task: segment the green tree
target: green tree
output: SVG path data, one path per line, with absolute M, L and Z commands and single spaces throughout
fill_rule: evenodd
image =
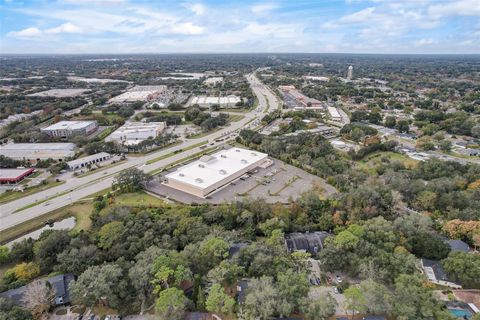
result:
M 15 304 L 11 300 L 6 298 L 0 297 L 0 319 L 3 320 L 33 320 L 32 316 L 28 311 L 23 309 Z
M 102 264 L 104 265 L 90 267 L 78 277 L 77 281 L 70 284 L 70 288 L 71 294 L 74 300 L 79 302 L 88 306 L 94 306 L 97 302 L 101 300 L 107 303 L 114 308 L 118 308 L 121 307 L 122 301 L 121 297 L 123 296 L 127 285 L 121 268 L 115 264 Z
M 277 276 L 277 281 L 276 286 L 278 293 L 279 304 L 283 306 L 283 309 L 280 315 L 287 316 L 294 310 L 298 309 L 303 298 L 305 298 L 308 294 L 310 286 L 307 274 L 303 272 L 296 272 L 292 269 L 289 269 L 284 272 L 279 273 Z
M 62 252 L 65 248 L 70 242 L 70 237 L 67 230 L 48 230 L 43 232 L 39 239 L 35 242 L 34 247 L 34 252 L 35 258 L 39 265 L 42 272 L 50 272 L 57 263 L 57 255 Z
M 246 319 L 253 319 L 266 320 L 275 315 L 277 309 L 278 297 L 278 292 L 273 283 L 273 279 L 270 277 L 262 277 L 258 279 L 252 279 L 250 282 L 243 306 L 243 312 Z
M 4 264 L 9 261 L 10 257 L 10 253 L 8 248 L 5 246 L 0 246 L 0 265 Z
M 397 130 L 401 133 L 408 133 L 410 129 L 409 126 L 409 122 L 406 120 L 399 120 L 396 125 Z
M 98 233 L 98 246 L 103 249 L 110 249 L 113 245 L 117 243 L 122 236 L 124 229 L 123 223 L 119 221 L 113 221 L 102 226 Z
M 360 289 L 365 299 L 365 307 L 367 308 L 367 312 L 373 314 L 386 314 L 390 313 L 391 309 L 391 305 L 392 297 L 390 292 L 387 287 L 380 283 L 374 281 L 370 279 L 366 279 L 360 283 Z
M 208 296 L 206 300 L 206 308 L 209 312 L 222 314 L 227 315 L 232 313 L 235 302 L 233 298 L 226 294 L 223 288 L 220 284 L 216 283 L 210 288 Z
M 362 291 L 358 287 L 354 286 L 348 288 L 344 291 L 345 301 L 345 309 L 353 311 L 352 312 L 352 314 L 354 314 L 358 311 L 363 313 L 367 311 L 368 309 L 366 306 L 367 300 Z
M 439 142 L 438 141 L 438 146 L 440 149 L 441 150 L 445 152 L 450 152 L 452 148 L 452 144 L 450 140 L 443 140 Z
M 337 304 L 335 299 L 328 293 L 322 293 L 319 298 L 313 301 L 309 299 L 304 299 L 304 305 L 303 309 L 305 314 L 306 320 L 324 320 L 328 319 L 335 314 Z
M 406 320 L 429 319 L 455 319 L 447 313 L 449 312 L 443 311 L 439 302 L 433 295 L 431 291 L 423 285 L 423 280 L 417 275 L 411 275 L 401 274 L 395 281 L 395 286 L 393 304 L 393 314 L 397 319 Z
M 185 311 L 187 310 L 188 300 L 185 296 L 182 290 L 175 288 L 168 288 L 168 289 L 161 291 L 157 300 L 155 306 L 156 313 L 160 315 L 164 319 L 178 320 L 183 319 Z
M 395 128 L 396 124 L 396 118 L 392 116 L 387 116 L 385 119 L 385 124 L 384 122 L 385 127 L 391 128 Z
M 228 285 L 233 285 L 237 280 L 239 276 L 243 273 L 244 269 L 237 264 L 227 260 L 223 260 L 220 264 L 212 269 L 208 272 L 207 277 L 211 282 L 216 283 L 221 283 L 225 282 Z
M 141 190 L 145 184 L 152 180 L 152 176 L 151 176 L 136 168 L 131 168 L 123 170 L 120 174 L 118 174 L 115 178 L 112 184 L 112 190 L 118 190 L 118 192 L 123 193 L 135 192 Z
M 156 257 L 163 254 L 164 250 L 158 248 L 158 247 L 153 246 L 138 254 L 135 258 L 136 262 L 129 270 L 128 275 L 131 282 L 137 293 L 138 297 L 140 301 L 140 314 L 143 314 L 146 308 L 146 304 L 149 300 L 152 295 L 153 291 L 153 283 L 154 275 L 152 266 Z
M 463 287 L 468 288 L 480 288 L 480 255 L 468 253 L 460 252 L 451 252 L 447 258 L 441 262 L 447 274 L 451 280 L 457 281 L 461 283 Z
M 64 273 L 72 273 L 76 275 L 79 275 L 90 266 L 96 264 L 100 261 L 99 256 L 99 251 L 95 245 L 88 245 L 77 248 L 71 248 L 64 251 L 57 256 L 58 263 L 55 268 L 55 269 Z

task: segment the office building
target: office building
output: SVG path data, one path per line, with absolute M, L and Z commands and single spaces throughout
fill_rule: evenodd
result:
M 123 126 L 119 128 L 107 137 L 104 141 L 115 141 L 121 144 L 126 145 L 135 145 L 151 137 L 154 138 L 158 136 L 164 130 L 166 126 L 166 122 L 126 122 Z
M 88 135 L 94 132 L 98 129 L 98 125 L 97 121 L 61 121 L 45 128 L 42 128 L 41 131 L 47 134 L 52 137 L 69 137 L 75 135 Z

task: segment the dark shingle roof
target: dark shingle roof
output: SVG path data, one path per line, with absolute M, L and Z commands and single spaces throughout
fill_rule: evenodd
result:
M 55 291 L 55 304 L 60 305 L 65 304 L 70 302 L 69 289 L 69 283 L 74 280 L 73 274 L 62 274 L 46 279 L 50 284 Z M 12 300 L 15 304 L 21 304 L 22 298 L 27 286 L 23 286 L 18 288 L 9 290 L 5 292 L 0 293 L 0 297 L 8 298 Z
M 452 252 L 463 252 L 468 253 L 470 250 L 469 245 L 461 240 L 447 240 L 447 243 L 450 247 Z
M 422 265 L 425 267 L 431 267 L 433 271 L 436 279 L 438 280 L 449 281 L 447 276 L 440 262 L 440 261 L 425 259 L 423 257 L 422 261 Z
M 287 248 L 288 252 L 301 251 L 305 251 L 311 253 L 313 256 L 322 250 L 325 238 L 326 238 L 332 235 L 327 232 L 321 231 L 315 231 L 317 232 L 297 233 L 290 233 L 285 236 L 285 241 Z

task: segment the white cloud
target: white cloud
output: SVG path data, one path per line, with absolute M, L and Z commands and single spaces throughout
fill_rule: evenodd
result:
M 113 5 L 118 4 L 125 3 L 128 1 L 126 0 L 59 0 L 58 2 L 62 3 L 71 4 L 76 4 L 80 5 L 84 4 L 95 5 Z
M 428 13 L 435 17 L 451 16 L 455 15 L 472 16 L 480 16 L 480 0 L 455 0 L 446 3 L 438 4 L 431 5 L 428 9 Z
M 263 4 L 258 4 L 254 5 L 251 7 L 251 11 L 256 14 L 262 14 L 273 10 L 279 7 L 278 6 L 278 5 L 274 3 L 261 3 Z
M 8 33 L 7 35 L 11 37 L 23 39 L 37 37 L 41 35 L 41 31 L 37 28 L 35 27 L 31 27 L 18 31 L 13 31 Z
M 426 38 L 428 39 L 421 39 L 414 41 L 414 45 L 417 46 L 428 46 L 433 45 L 438 43 L 439 42 L 435 40 L 430 38 Z
M 201 15 L 205 14 L 207 10 L 205 6 L 203 4 L 199 3 L 186 3 L 185 2 L 184 7 L 191 11 L 197 15 Z
M 195 25 L 191 22 L 186 22 L 188 23 L 182 23 L 172 26 L 171 31 L 176 34 L 187 35 L 198 35 L 204 33 L 205 29 L 203 27 Z
M 51 34 L 74 33 L 82 33 L 83 31 L 81 28 L 69 22 L 67 22 L 57 27 L 45 30 L 46 33 Z

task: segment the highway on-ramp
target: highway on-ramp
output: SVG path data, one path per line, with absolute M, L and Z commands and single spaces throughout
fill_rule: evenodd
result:
M 260 119 L 271 110 L 280 106 L 278 99 L 269 88 L 259 81 L 253 73 L 245 76 L 258 100 L 258 106 L 247 113 L 243 119 L 232 123 L 228 126 L 203 137 L 194 139 L 185 139 L 181 144 L 154 152 L 148 155 L 140 157 L 130 157 L 124 162 L 113 167 L 82 177 L 74 177 L 68 180 L 64 184 L 0 205 L 0 231 L 10 228 L 29 220 L 46 214 L 52 211 L 66 206 L 72 203 L 111 186 L 115 176 L 124 169 L 135 167 L 146 172 L 151 172 L 162 168 L 174 162 L 195 154 L 201 151 L 200 146 L 192 147 L 208 139 L 211 143 L 216 139 L 228 136 L 232 138 L 237 135 L 240 130 L 246 128 L 255 119 Z M 175 151 L 178 152 L 154 163 L 147 164 L 148 160 L 153 160 L 159 157 L 168 155 Z

